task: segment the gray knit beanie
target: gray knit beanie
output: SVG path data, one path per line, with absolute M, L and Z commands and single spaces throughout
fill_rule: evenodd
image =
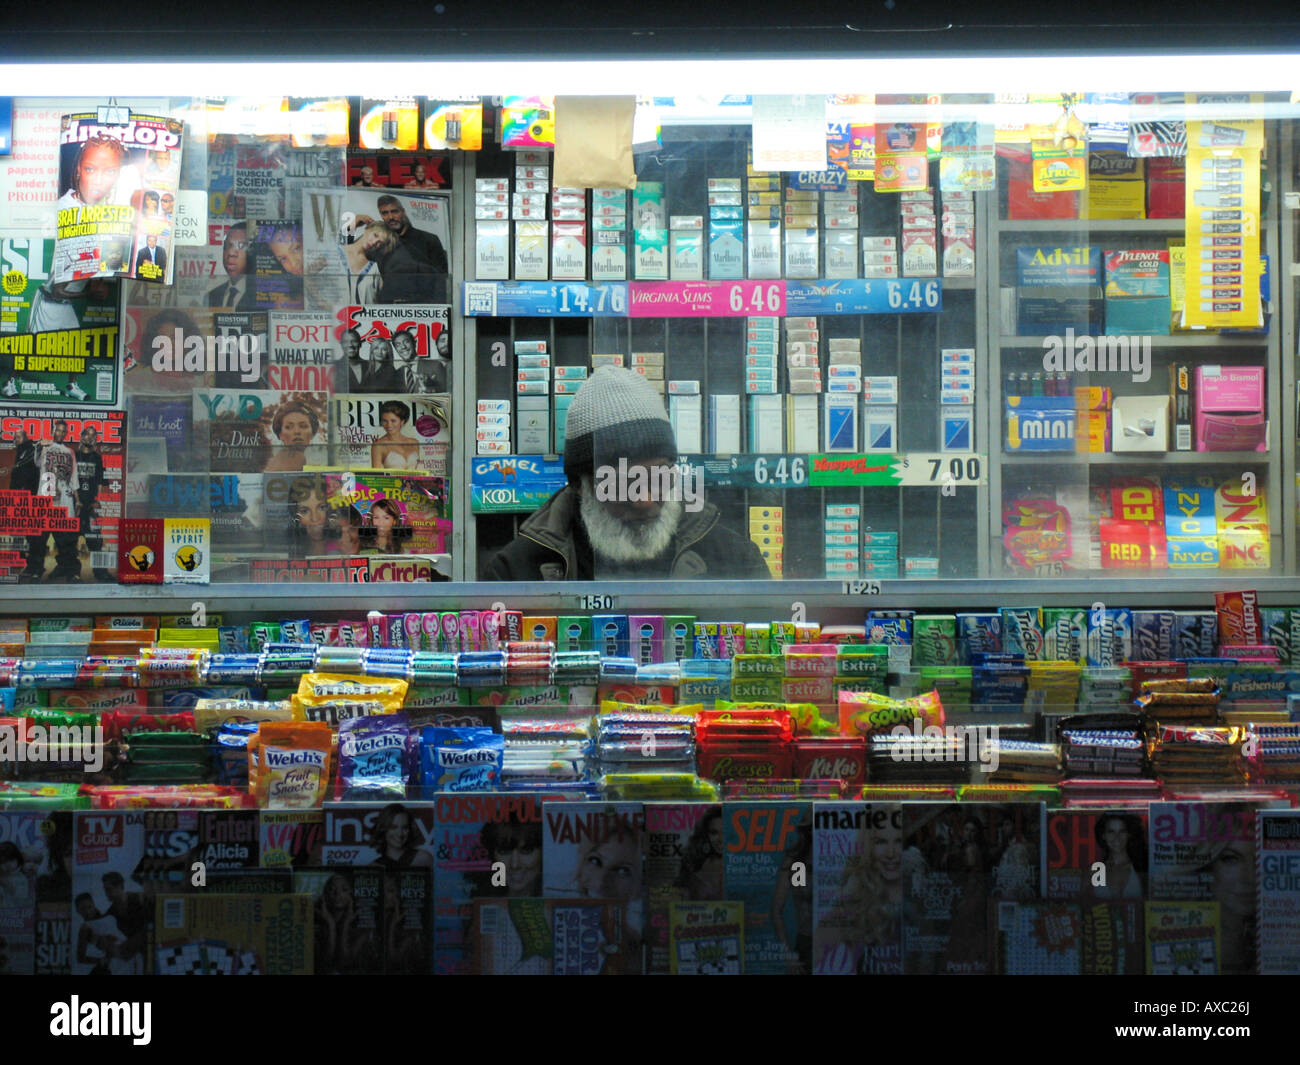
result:
M 643 376 L 628 369 L 603 366 L 594 372 L 578 390 L 568 411 L 565 429 L 564 469 L 571 481 L 594 470 L 597 464 L 615 464 L 620 457 L 632 460 L 661 457 L 676 461 L 677 447 L 672 427 L 659 394 Z

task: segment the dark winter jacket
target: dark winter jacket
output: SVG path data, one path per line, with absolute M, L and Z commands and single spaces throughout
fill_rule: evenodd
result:
M 643 564 L 620 566 L 602 561 L 599 574 L 594 571 L 593 553 L 580 518 L 578 492 L 571 485 L 557 493 L 521 526 L 518 536 L 488 562 L 481 577 L 485 580 L 515 581 L 621 579 L 626 580 L 685 579 L 770 579 L 770 574 L 757 546 L 719 523 L 718 508 L 706 503 L 698 512 L 684 512 L 670 549 L 661 557 Z

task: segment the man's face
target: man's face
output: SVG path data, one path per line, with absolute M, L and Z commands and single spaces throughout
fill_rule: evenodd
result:
M 354 360 L 359 358 L 361 343 L 360 338 L 354 333 L 349 332 L 344 334 L 342 341 L 342 345 L 345 356 L 348 360 Z
M 112 904 L 122 899 L 125 893 L 124 886 L 117 882 L 104 879 L 102 883 L 105 894 Z
M 303 271 L 303 247 L 301 239 L 290 233 L 282 233 L 268 243 L 269 248 L 284 270 L 291 275 L 301 276 Z
M 245 275 L 247 268 L 247 248 L 246 229 L 242 227 L 235 227 L 228 231 L 223 247 L 223 266 L 230 278 Z
M 416 181 L 422 183 L 426 181 L 426 170 L 424 166 L 417 164 L 414 169 L 414 177 Z
M 82 432 L 80 438 L 82 446 L 86 448 L 93 448 L 97 442 L 97 431 L 92 427 L 87 426 Z
M 662 493 L 657 492 L 635 493 L 639 496 L 658 494 L 660 499 L 629 498 L 634 493 L 615 491 L 613 498 L 602 501 L 606 511 L 624 523 L 635 524 L 653 521 L 658 517 L 663 505 Z M 671 460 L 663 457 L 627 463 L 628 486 L 638 483 L 659 486 L 665 485 Z
M 117 182 L 120 170 L 119 154 L 107 145 L 93 145 L 84 152 L 77 168 L 77 193 L 84 204 L 99 204 L 108 197 Z
M 151 234 L 147 238 L 147 245 L 151 248 L 156 247 L 157 243 L 157 237 Z
M 58 443 L 62 443 L 66 439 L 68 428 L 66 422 L 60 421 L 56 421 L 52 428 L 53 439 Z
M 174 196 L 169 193 L 164 193 L 161 199 L 161 204 L 162 212 L 169 217 L 173 213 L 174 207 Z
M 416 343 L 412 335 L 405 332 L 400 332 L 393 337 L 394 358 L 399 363 L 405 363 L 414 359 Z
M 373 180 L 374 174 L 373 169 L 368 166 L 363 166 L 360 172 L 362 184 L 371 184 Z
M 408 223 L 405 209 L 399 204 L 386 204 L 380 208 L 380 216 L 390 230 L 396 233 L 402 233 L 407 227 Z

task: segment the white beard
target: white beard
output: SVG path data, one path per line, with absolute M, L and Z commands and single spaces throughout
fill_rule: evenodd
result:
M 595 554 L 611 562 L 623 564 L 643 562 L 659 557 L 669 548 L 679 525 L 684 508 L 681 500 L 664 502 L 656 519 L 643 523 L 627 523 L 610 514 L 601 502 L 596 499 L 593 478 L 584 475 L 580 500 L 580 514 Z

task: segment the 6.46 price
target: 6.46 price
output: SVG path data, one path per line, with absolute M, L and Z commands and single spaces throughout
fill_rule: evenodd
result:
M 773 315 L 782 313 L 785 305 L 783 284 L 775 284 L 748 286 L 734 283 L 728 290 L 728 302 L 730 310 L 734 313 L 768 314 Z

